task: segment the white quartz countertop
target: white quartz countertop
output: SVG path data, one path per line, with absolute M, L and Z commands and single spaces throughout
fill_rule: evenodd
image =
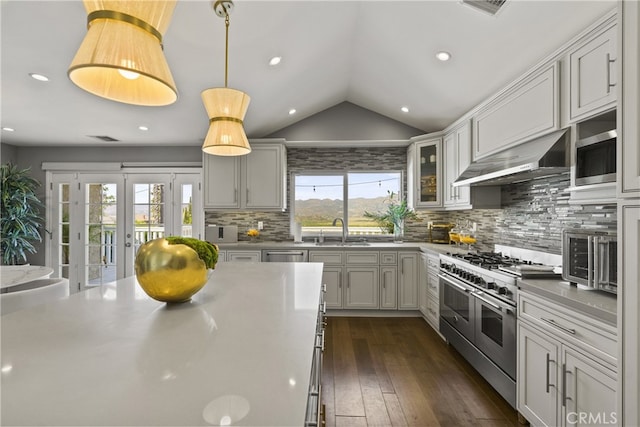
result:
M 132 277 L 80 293 L 58 301 L 8 314 L 1 318 L 1 403 L 2 425 L 74 425 L 187 426 L 223 424 L 261 426 L 302 426 L 304 421 L 310 377 L 322 273 L 322 263 L 219 263 L 203 289 L 189 303 L 169 305 L 150 299 Z
M 272 249 L 279 250 L 296 249 L 319 250 L 342 250 L 359 251 L 382 250 L 417 251 L 439 253 L 468 253 L 467 247 L 457 247 L 452 245 L 421 242 L 405 242 L 401 243 L 387 242 L 370 242 L 366 245 L 360 245 L 356 244 L 343 246 L 335 242 L 326 242 L 322 244 L 316 244 L 312 242 L 304 242 L 300 243 L 288 242 L 280 242 L 259 241 L 255 242 L 217 243 L 221 250 L 253 250 Z
M 12 265 L 10 266 L 0 266 L 0 289 L 4 289 L 7 288 L 35 280 L 49 277 L 53 273 L 53 269 L 45 266 L 25 265 Z
M 595 317 L 612 325 L 617 325 L 617 299 L 615 295 L 599 291 L 576 287 L 566 281 L 562 281 L 551 279 L 518 279 L 518 286 L 522 289 L 550 299 L 556 302 L 561 303 L 571 308 Z

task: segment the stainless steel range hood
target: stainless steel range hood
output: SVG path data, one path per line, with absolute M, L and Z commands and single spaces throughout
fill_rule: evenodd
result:
M 489 156 L 472 163 L 452 185 L 455 186 L 472 185 L 470 186 L 496 185 L 526 181 L 546 176 L 555 175 L 569 171 L 569 159 L 567 135 L 567 129 L 562 129 Z

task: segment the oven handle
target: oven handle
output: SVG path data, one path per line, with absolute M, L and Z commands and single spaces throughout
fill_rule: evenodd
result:
M 594 287 L 594 277 L 593 267 L 594 269 L 593 260 L 594 255 L 593 251 L 594 245 L 594 240 L 593 236 L 587 236 L 587 287 Z
M 476 297 L 478 299 L 482 301 L 492 307 L 498 310 L 503 311 L 504 309 L 505 308 L 484 298 L 478 293 L 474 292 L 472 292 L 472 295 Z
M 468 289 L 454 282 L 448 277 L 444 275 L 440 274 L 438 274 L 438 277 L 444 280 L 448 284 L 453 286 L 467 293 L 471 292 L 471 289 Z

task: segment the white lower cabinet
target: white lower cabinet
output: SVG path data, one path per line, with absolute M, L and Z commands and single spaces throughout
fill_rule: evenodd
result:
M 419 253 L 400 253 L 398 256 L 398 310 L 416 310 L 419 308 L 418 301 L 419 267 Z
M 614 425 L 618 423 L 616 409 L 616 365 L 606 355 L 611 353 L 611 348 L 608 344 L 613 330 L 609 326 L 594 319 L 587 320 L 576 317 L 576 322 L 571 324 L 567 314 L 572 309 L 531 296 L 525 292 L 519 292 L 519 311 L 524 310 L 525 317 L 519 316 L 518 325 L 518 369 L 517 376 L 518 398 L 517 409 L 533 426 L 596 425 Z
M 428 305 L 427 301 L 428 299 L 428 255 L 425 253 L 420 253 L 419 274 L 419 310 L 425 319 L 427 321 Z
M 346 270 L 346 286 L 344 304 L 344 308 L 353 309 L 375 309 L 379 308 L 379 266 L 351 266 L 347 265 Z
M 428 312 L 426 301 L 422 304 L 418 299 L 427 296 L 428 290 L 419 291 L 421 277 L 420 268 L 420 254 L 416 251 L 407 251 L 383 250 L 379 251 L 353 250 L 336 251 L 328 250 L 310 250 L 309 255 L 309 262 L 324 262 L 323 275 L 323 282 L 326 286 L 325 301 L 328 309 L 411 310 L 419 310 Z M 437 312 L 437 294 L 435 298 L 436 306 L 434 310 L 433 300 L 430 304 L 431 312 Z
M 438 280 L 439 260 L 439 256 L 434 254 L 420 253 L 420 274 L 419 309 L 427 323 L 434 329 L 439 332 L 439 285 Z
M 226 250 L 226 261 L 241 262 L 261 262 L 261 251 L 254 251 L 232 250 Z
M 342 308 L 342 292 L 343 270 L 343 266 L 325 266 L 323 270 L 323 283 L 326 287 L 324 299 L 326 303 L 326 308 L 331 309 Z
M 325 301 L 328 309 L 341 309 L 343 305 L 344 260 L 344 252 L 336 251 L 309 251 L 309 262 L 320 262 L 324 263 L 323 272 L 323 284 L 326 285 Z
M 380 309 L 397 309 L 397 281 L 398 271 L 397 266 L 380 266 Z

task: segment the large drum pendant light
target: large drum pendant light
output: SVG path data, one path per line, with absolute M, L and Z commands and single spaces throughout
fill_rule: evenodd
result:
M 225 40 L 225 87 L 208 89 L 202 92 L 201 96 L 209 118 L 210 125 L 202 149 L 205 153 L 222 156 L 236 156 L 250 153 L 251 149 L 243 127 L 243 122 L 250 100 L 248 95 L 238 90 L 227 88 L 228 76 L 228 44 L 229 14 L 233 6 L 231 0 L 218 0 L 212 4 L 217 15 L 225 18 L 226 31 Z
M 79 87 L 98 96 L 129 104 L 148 106 L 161 106 L 173 103 L 177 98 L 177 89 L 163 53 L 162 37 L 168 28 L 177 0 L 160 1 L 120 0 L 83 0 L 88 16 L 87 33 L 68 70 L 69 78 Z

